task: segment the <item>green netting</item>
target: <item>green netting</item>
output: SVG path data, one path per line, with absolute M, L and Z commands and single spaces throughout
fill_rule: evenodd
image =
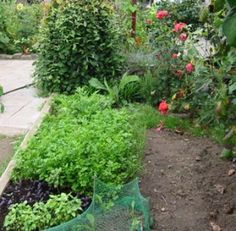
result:
M 60 225 L 53 228 L 48 229 L 48 231 L 144 231 L 149 231 L 151 226 L 151 218 L 150 213 L 149 200 L 143 197 L 140 192 L 139 188 L 138 179 L 135 180 L 125 185 L 119 186 L 110 186 L 97 179 L 96 178 L 94 185 L 94 193 L 92 202 L 89 208 L 81 215 L 74 219 L 70 221 Z

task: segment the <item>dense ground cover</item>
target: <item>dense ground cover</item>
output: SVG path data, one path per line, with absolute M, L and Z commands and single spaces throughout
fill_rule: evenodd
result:
M 140 168 L 142 151 L 144 147 L 144 128 L 138 123 L 132 124 L 132 116 L 127 109 L 115 109 L 111 108 L 111 101 L 107 98 L 96 93 L 89 96 L 84 90 L 80 89 L 72 96 L 63 96 L 57 97 L 52 108 L 53 113 L 47 117 L 36 135 L 30 142 L 27 149 L 19 154 L 15 176 L 17 179 L 38 178 L 47 182 L 55 186 L 66 186 L 70 187 L 74 190 L 78 190 L 90 193 L 93 185 L 93 176 L 97 175 L 103 182 L 123 183 L 132 178 L 136 175 Z

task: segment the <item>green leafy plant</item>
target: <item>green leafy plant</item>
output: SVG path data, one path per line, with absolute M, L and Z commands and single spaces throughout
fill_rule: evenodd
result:
M 0 101 L 0 112 L 1 114 L 4 110 L 4 106 Z M 3 88 L 0 84 L 0 98 L 2 96 L 4 92 L 3 93 Z
M 199 12 L 203 4 L 201 0 L 184 0 L 180 1 L 160 0 L 162 1 L 158 2 L 157 6 L 159 10 L 163 9 L 167 9 L 170 13 L 171 11 L 171 16 L 173 19 L 173 21 L 180 22 L 186 22 L 187 24 L 191 24 L 194 30 L 198 27 L 204 26 L 203 25 L 199 19 Z
M 26 230 L 30 231 L 39 230 L 43 230 L 50 227 L 57 225 L 72 219 L 82 212 L 81 205 L 81 200 L 80 200 L 68 194 L 63 193 L 59 195 L 51 195 L 49 200 L 45 203 L 41 202 L 38 202 L 31 206 L 26 202 L 15 204 L 11 207 L 9 212 L 6 217 L 4 222 L 4 226 L 7 230 L 11 231 L 16 230 L 22 231 Z
M 18 179 L 27 178 L 37 178 L 46 180 L 49 183 L 56 186 L 65 186 L 72 187 L 73 190 L 87 191 L 91 192 L 93 176 L 96 174 L 103 181 L 117 184 L 126 182 L 128 179 L 132 178 L 140 171 L 142 152 L 144 145 L 144 127 L 139 121 L 133 122 L 135 115 L 130 114 L 129 110 L 124 108 L 119 110 L 111 108 L 112 102 L 107 98 L 96 93 L 90 96 L 85 91 L 80 89 L 74 96 L 59 96 L 55 101 L 52 115 L 49 115 L 43 123 L 38 133 L 30 142 L 28 148 L 20 153 L 17 160 L 17 166 L 14 177 Z
M 129 101 L 130 101 L 137 96 L 138 92 L 138 88 L 136 83 L 138 83 L 142 80 L 136 75 L 130 75 L 124 74 L 118 84 L 114 84 L 113 86 L 110 86 L 105 78 L 104 83 L 100 82 L 97 78 L 92 78 L 89 82 L 90 86 L 98 90 L 101 90 L 107 92 L 112 101 L 117 105 L 121 105 L 122 103 L 120 102 Z
M 2 1 L 0 4 L 0 18 L 1 22 L 0 31 L 0 52 L 8 53 L 12 53 L 21 52 L 26 53 L 30 52 L 34 50 L 33 46 L 37 43 L 37 35 L 39 30 L 40 22 L 43 16 L 43 8 L 41 4 L 37 4 L 29 5 L 18 4 L 14 1 Z
M 235 27 L 236 21 L 236 2 L 233 0 L 226 0 L 227 4 L 228 2 L 229 10 L 228 15 L 226 17 L 223 24 L 223 33 L 226 35 L 229 45 L 236 47 L 236 31 Z
M 107 1 L 101 0 L 93 0 L 95 1 L 85 0 L 80 1 L 74 0 L 66 0 L 54 4 L 45 20 L 41 33 L 41 37 L 39 47 L 39 57 L 36 64 L 36 68 L 35 79 L 39 88 L 46 92 L 59 92 L 70 93 L 74 92 L 77 87 L 88 82 L 93 77 L 100 79 L 107 78 L 114 78 L 121 72 L 121 57 L 119 54 L 119 34 L 113 23 L 114 17 L 114 11 L 112 7 Z

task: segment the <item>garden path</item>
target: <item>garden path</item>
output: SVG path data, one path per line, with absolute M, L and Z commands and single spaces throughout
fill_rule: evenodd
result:
M 0 115 L 0 134 L 8 136 L 14 136 L 22 134 L 25 134 L 28 130 L 38 118 L 40 115 L 40 108 L 46 100 L 37 96 L 36 88 L 32 87 L 25 88 L 12 92 L 1 97 L 1 100 L 4 105 L 5 109 L 4 113 Z M 0 60 L 0 84 L 4 87 L 4 92 L 8 92 L 32 83 L 33 64 L 33 60 Z
M 141 186 L 143 195 L 151 198 L 152 212 L 155 218 L 155 231 L 208 231 L 212 230 L 235 231 L 236 223 L 236 210 L 235 212 L 236 200 L 235 194 L 236 188 L 236 174 L 229 176 L 229 170 L 236 169 L 236 163 L 221 160 L 219 157 L 222 147 L 205 138 L 197 138 L 186 134 L 182 135 L 176 133 L 165 129 L 160 131 L 153 129 L 148 132 L 148 143 L 145 158 L 145 163 Z

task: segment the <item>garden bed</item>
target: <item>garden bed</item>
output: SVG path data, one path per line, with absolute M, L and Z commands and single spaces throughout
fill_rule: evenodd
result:
M 26 201 L 31 205 L 35 204 L 35 203 L 40 201 L 42 202 L 46 202 L 49 198 L 50 195 L 58 195 L 64 192 L 65 193 L 70 193 L 72 189 L 66 188 L 57 188 L 49 186 L 46 182 L 37 180 L 38 181 L 24 180 L 17 183 L 10 182 L 4 192 L 0 198 L 0 230 L 4 230 L 3 225 L 5 217 L 9 211 L 9 207 L 14 204 L 19 203 Z M 81 207 L 84 211 L 90 204 L 91 202 L 91 197 L 85 196 L 78 192 L 73 194 L 73 196 L 75 196 L 80 199 L 81 199 L 82 203 Z
M 21 148 L 13 161 L 13 165 L 9 167 L 10 171 L 6 170 L 8 179 L 13 168 L 12 180 L 5 190 L 0 199 L 1 211 L 1 221 L 3 226 L 4 217 L 15 210 L 8 208 L 20 203 L 17 214 L 24 214 L 25 209 L 38 207 L 38 201 L 47 204 L 55 193 L 60 196 L 62 192 L 74 196 L 81 200 L 81 208 L 84 209 L 89 205 L 90 199 L 84 195 L 92 195 L 93 182 L 93 178 L 95 174 L 105 183 L 122 184 L 127 182 L 135 177 L 140 170 L 145 134 L 145 127 L 144 123 L 139 121 L 128 108 L 118 109 L 112 108 L 112 101 L 107 97 L 95 93 L 91 95 L 84 89 L 79 89 L 75 95 L 69 96 L 60 95 L 55 97 L 52 104 L 51 111 L 46 117 L 40 127 L 35 136 L 31 137 L 36 131 L 37 125 L 33 132 L 31 131 L 25 139 Z M 27 229 L 32 230 L 36 230 L 25 223 L 21 223 L 24 218 L 18 218 L 12 215 L 10 219 L 17 220 L 11 226 L 17 225 L 21 230 Z M 80 213 L 74 213 L 72 217 L 61 220 L 57 223 L 40 225 L 35 221 L 36 227 L 43 227 L 43 229 L 60 224 L 73 218 Z

